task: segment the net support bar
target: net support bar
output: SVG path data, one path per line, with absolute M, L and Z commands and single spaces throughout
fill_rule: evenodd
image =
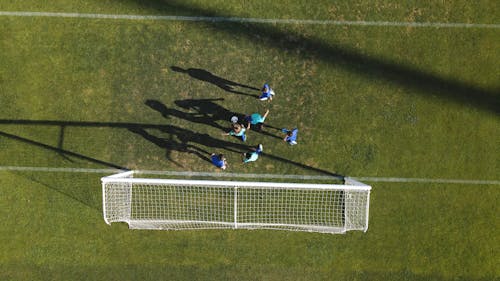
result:
M 237 209 L 238 211 L 237 201 L 238 203 L 238 189 L 236 186 L 234 189 L 234 222 L 234 228 L 237 229 L 238 227 L 238 217 L 237 219 L 238 214 Z
M 132 178 L 138 173 L 130 171 L 102 178 L 103 198 L 103 215 L 106 223 L 119 222 L 127 222 L 130 228 L 149 229 L 269 229 L 334 233 L 344 233 L 351 230 L 361 230 L 366 232 L 368 228 L 369 204 L 371 187 L 352 178 L 345 178 L 344 184 L 320 184 L 230 181 L 187 180 L 165 179 Z

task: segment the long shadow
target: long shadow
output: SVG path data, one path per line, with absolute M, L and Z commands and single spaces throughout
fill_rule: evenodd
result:
M 193 153 L 199 156 L 201 153 L 193 152 L 200 149 L 196 145 L 201 145 L 219 150 L 223 150 L 238 153 L 246 152 L 252 149 L 253 147 L 241 143 L 237 143 L 215 138 L 207 134 L 203 134 L 195 132 L 175 126 L 169 125 L 165 125 L 158 129 L 164 133 L 174 136 L 178 139 L 174 146 L 167 140 L 158 138 L 138 128 L 132 128 L 131 131 L 137 133 L 159 146 L 170 148 L 177 146 L 179 147 L 178 151 L 183 152 Z M 324 170 L 312 167 L 271 154 L 267 153 L 263 153 L 262 155 L 271 159 L 296 166 L 303 169 L 340 178 L 344 176 Z M 209 153 L 201 149 L 201 152 L 208 154 Z M 209 162 L 211 162 L 207 158 L 201 158 Z
M 212 162 L 208 156 L 210 152 L 189 143 L 190 138 L 185 132 L 179 131 L 175 134 L 169 133 L 168 138 L 161 138 L 150 133 L 144 129 L 140 127 L 133 127 L 128 130 L 141 136 L 145 139 L 160 147 L 166 149 L 166 158 L 170 161 L 181 168 L 185 166 L 176 161 L 171 157 L 171 152 L 176 151 L 186 153 L 193 154 L 197 156 L 201 159 L 210 163 Z M 161 129 L 162 132 L 166 130 Z
M 253 41 L 282 50 L 289 50 L 307 57 L 313 56 L 332 65 L 340 67 L 346 70 L 371 79 L 384 81 L 413 90 L 422 95 L 440 97 L 465 106 L 471 106 L 497 114 L 500 114 L 500 101 L 498 89 L 485 89 L 459 80 L 441 77 L 437 75 L 419 70 L 414 67 L 400 64 L 364 54 L 352 48 L 328 42 L 312 37 L 289 31 L 285 32 L 267 24 L 228 22 L 221 23 L 215 21 L 200 23 L 214 30 L 228 33 L 232 35 L 237 34 L 244 36 Z M 209 9 L 189 6 L 179 1 L 174 3 L 161 0 L 129 0 L 161 12 L 197 16 L 228 17 L 232 15 L 225 15 Z
M 57 148 L 61 149 L 59 150 L 62 151 L 63 149 L 64 140 L 65 132 L 65 127 L 61 125 L 59 133 L 59 138 Z M 73 162 L 73 160 L 65 155 L 65 154 L 60 152 L 59 155 L 64 158 L 68 161 Z
M 176 100 L 174 103 L 178 106 L 188 111 L 192 110 L 195 112 L 187 112 L 167 107 L 165 104 L 157 100 L 148 100 L 144 103 L 151 108 L 159 112 L 164 118 L 168 119 L 172 116 L 192 122 L 211 126 L 217 129 L 226 131 L 228 128 L 220 125 L 218 121 L 228 122 L 232 116 L 237 116 L 241 121 L 245 115 L 237 112 L 233 112 L 215 102 L 218 101 L 225 100 L 222 98 L 218 98 L 216 99 L 194 99 Z M 258 131 L 257 132 L 270 137 L 280 139 L 282 138 L 278 136 L 263 130 Z M 277 129 L 271 125 L 266 124 L 265 127 Z
M 246 114 L 239 113 L 230 111 L 224 107 L 220 105 L 213 102 L 216 99 L 186 99 L 184 100 L 176 100 L 174 103 L 178 106 L 186 110 L 193 110 L 195 111 L 194 115 L 202 117 L 215 123 L 218 121 L 229 121 L 232 116 L 237 116 L 242 121 Z M 282 139 L 282 138 L 278 136 L 264 130 L 254 130 L 251 132 L 256 132 L 273 138 Z M 272 128 L 278 130 L 278 128 L 273 126 L 266 123 L 264 128 Z M 228 129 L 224 127 L 223 129 Z
M 258 91 L 259 89 L 251 86 L 239 83 L 232 81 L 226 79 L 215 75 L 208 71 L 203 69 L 193 68 L 184 69 L 180 67 L 175 66 L 171 66 L 171 69 L 176 72 L 188 74 L 190 77 L 206 82 L 210 83 L 228 92 L 258 98 L 259 96 L 235 90 L 234 87 L 240 87 Z
M 211 160 L 205 155 L 210 155 L 210 153 L 194 144 L 198 144 L 221 150 L 221 149 L 233 152 L 240 153 L 249 148 L 249 147 L 226 141 L 220 140 L 213 142 L 214 138 L 207 134 L 198 133 L 175 126 L 165 125 L 157 129 L 158 132 L 167 134 L 170 137 L 166 138 L 158 137 L 139 127 L 133 127 L 128 129 L 132 132 L 140 135 L 149 141 L 159 146 L 168 150 L 194 154 L 198 156 L 202 159 L 211 162 Z
M 167 107 L 166 105 L 161 102 L 157 100 L 150 100 L 146 100 L 145 104 L 151 108 L 159 112 L 164 118 L 168 119 L 172 116 L 189 121 L 195 123 L 203 124 L 208 125 L 221 130 L 225 130 L 226 128 L 220 125 L 215 121 L 220 120 L 229 120 L 233 113 L 230 112 L 221 106 L 217 105 L 214 101 L 222 100 L 224 99 L 204 99 L 199 101 L 206 104 L 212 109 L 208 112 L 204 112 L 202 115 L 198 112 L 193 113 L 181 111 L 176 109 Z
M 67 150 L 45 144 L 32 140 L 15 135 L 0 131 L 0 136 L 1 136 L 18 141 L 32 145 L 48 150 L 53 151 L 65 157 L 68 156 L 74 157 L 94 163 L 122 170 L 128 170 L 127 168 L 111 163 L 100 160 Z
M 215 138 L 207 134 L 196 133 L 190 130 L 171 125 L 166 125 L 120 122 L 94 122 L 72 121 L 40 120 L 6 119 L 0 119 L 0 124 L 21 125 L 41 125 L 45 126 L 50 125 L 54 126 L 77 127 L 94 127 L 98 128 L 105 127 L 126 129 L 143 137 L 147 140 L 158 146 L 168 149 L 186 153 L 192 153 L 203 159 L 208 161 L 208 157 L 204 156 L 209 153 L 198 146 L 200 145 L 230 152 L 241 153 L 249 151 L 252 147 L 241 143 L 236 143 Z M 334 173 L 321 169 L 310 166 L 268 153 L 263 153 L 265 157 L 309 171 L 339 178 L 344 176 Z M 61 152 L 59 148 L 51 146 L 10 134 L 0 131 L 0 135 L 9 138 L 41 147 L 56 152 Z M 117 165 L 88 157 L 74 152 L 63 150 L 62 152 L 67 155 L 76 157 L 96 163 L 123 170 L 128 170 L 128 169 Z M 160 132 L 168 134 L 170 138 L 159 138 L 148 132 L 149 128 Z
M 69 190 L 66 190 L 62 187 L 49 183 L 47 183 L 33 176 L 18 172 L 19 175 L 36 183 L 41 185 L 62 195 L 72 199 L 86 206 L 99 212 L 101 212 L 101 206 L 99 205 L 103 203 L 97 200 L 94 200 L 87 195 L 91 194 L 86 185 L 85 189 L 81 189 L 80 192 L 75 192 L 74 186 L 70 184 L 64 185 Z

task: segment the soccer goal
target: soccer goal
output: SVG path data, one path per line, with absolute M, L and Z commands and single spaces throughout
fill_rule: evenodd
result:
M 113 222 L 127 222 L 130 229 L 158 229 L 171 230 L 194 229 L 267 229 L 335 233 L 344 233 L 351 230 L 361 230 L 366 232 L 368 227 L 369 201 L 371 187 L 350 178 L 345 178 L 344 184 L 319 184 L 260 182 L 194 180 L 134 178 L 135 171 L 130 171 L 102 178 L 103 206 L 104 219 L 108 225 Z

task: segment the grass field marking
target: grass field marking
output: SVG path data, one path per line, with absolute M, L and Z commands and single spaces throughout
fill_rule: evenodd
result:
M 459 23 L 427 22 L 402 22 L 380 21 L 355 21 L 321 20 L 299 19 L 276 19 L 254 18 L 230 17 L 187 16 L 151 15 L 134 15 L 79 13 L 49 12 L 12 11 L 0 11 L 0 16 L 27 17 L 47 17 L 70 18 L 105 19 L 136 20 L 187 21 L 204 22 L 227 22 L 248 23 L 271 24 L 291 24 L 314 25 L 360 26 L 391 27 L 419 27 L 442 28 L 491 28 L 496 29 L 500 28 L 500 24 Z
M 227 173 L 199 172 L 195 172 L 187 171 L 183 172 L 179 171 L 166 171 L 144 170 L 135 170 L 139 174 L 174 176 L 198 176 L 224 178 L 248 178 L 271 179 L 284 179 L 307 180 L 338 180 L 342 177 L 311 175 L 290 175 L 268 174 Z M 500 185 L 500 180 L 473 180 L 451 179 L 410 178 L 384 177 L 350 177 L 353 179 L 368 182 L 384 182 L 388 183 L 392 182 L 403 183 L 436 183 L 459 184 L 482 185 Z M 114 169 L 103 169 L 81 168 L 47 167 L 35 167 L 13 166 L 0 166 L 0 171 L 19 171 L 42 172 L 57 172 L 80 173 L 88 173 L 111 174 L 121 172 L 124 170 Z
M 352 177 L 353 179 L 362 181 L 371 182 L 384 182 L 389 183 L 387 182 L 410 183 L 438 183 L 461 184 L 484 185 L 500 185 L 500 180 L 472 180 L 450 179 L 441 179 L 419 178 L 406 178 L 384 177 Z
M 73 168 L 51 167 L 33 167 L 13 166 L 0 166 L 0 171 L 18 171 L 41 172 L 57 172 L 80 173 L 101 173 L 106 174 L 122 172 L 121 170 L 117 169 L 103 169 L 81 168 Z

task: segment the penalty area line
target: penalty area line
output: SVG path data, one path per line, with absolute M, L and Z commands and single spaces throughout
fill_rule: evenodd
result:
M 108 19 L 121 20 L 142 20 L 165 21 L 181 21 L 204 22 L 224 22 L 247 23 L 270 24 L 292 24 L 315 25 L 350 26 L 396 27 L 410 27 L 445 28 L 491 28 L 496 29 L 500 28 L 500 24 L 461 23 L 429 22 L 402 22 L 380 21 L 356 21 L 334 20 L 289 19 L 250 18 L 236 17 L 220 17 L 198 16 L 183 16 L 161 15 L 138 15 L 116 14 L 77 13 L 55 12 L 8 11 L 0 11 L 0 16 L 23 17 L 41 17 L 64 18 Z
M 338 180 L 343 178 L 338 176 L 303 175 L 259 174 L 233 173 L 220 172 L 216 173 L 212 172 L 170 171 L 140 170 L 134 170 L 138 174 L 174 176 L 197 176 L 223 178 L 243 178 L 266 179 L 286 179 L 309 180 Z M 500 185 L 500 180 L 474 180 L 452 179 L 411 178 L 387 177 L 349 177 L 355 180 L 366 182 L 399 183 L 433 183 L 483 185 Z M 0 166 L 0 171 L 17 171 L 40 172 L 92 173 L 109 174 L 123 172 L 123 170 L 115 169 L 103 169 L 81 168 L 46 167 L 3 166 Z

